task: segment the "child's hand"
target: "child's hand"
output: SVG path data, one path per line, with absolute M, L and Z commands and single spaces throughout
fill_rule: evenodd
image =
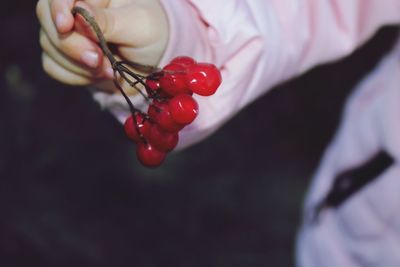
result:
M 109 61 L 105 57 L 97 44 L 96 39 L 86 22 L 80 17 L 73 17 L 70 10 L 77 5 L 86 9 L 95 17 L 107 41 L 115 45 L 117 56 L 129 60 L 148 65 L 157 65 L 165 50 L 168 38 L 168 30 L 167 19 L 163 9 L 158 0 L 87 0 L 83 1 L 69 0 L 39 0 L 37 7 L 37 15 L 41 24 L 40 41 L 43 51 L 42 61 L 44 70 L 52 77 L 62 82 L 73 85 L 84 85 L 93 84 L 105 79 L 113 78 Z M 114 91 L 112 85 L 105 90 Z

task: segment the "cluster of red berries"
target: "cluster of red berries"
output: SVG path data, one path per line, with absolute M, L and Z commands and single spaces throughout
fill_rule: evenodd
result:
M 133 62 L 124 60 L 120 61 L 116 59 L 107 44 L 98 24 L 88 11 L 76 5 L 71 11 L 73 15 L 80 14 L 91 27 L 96 34 L 101 49 L 110 62 L 114 73 L 114 84 L 125 99 L 132 113 L 124 123 L 125 132 L 137 145 L 137 157 L 142 164 L 149 167 L 159 166 L 164 160 L 167 153 L 175 148 L 179 139 L 179 131 L 189 124 L 197 117 L 199 110 L 198 104 L 192 95 L 209 96 L 215 93 L 222 80 L 220 72 L 214 64 L 200 63 L 189 57 L 179 57 L 175 58 L 161 70 Z M 133 104 L 121 86 L 119 78 L 124 80 L 138 91 L 149 103 L 147 113 L 137 109 Z M 147 76 L 140 75 L 126 66 L 152 73 Z M 146 88 L 147 96 L 137 85 L 142 84 Z
M 133 112 L 127 119 L 124 126 L 127 136 L 137 144 L 136 149 L 137 157 L 142 164 L 148 167 L 157 167 L 164 161 L 166 154 L 175 148 L 179 139 L 179 131 L 194 121 L 198 114 L 199 110 L 198 104 L 192 95 L 197 94 L 203 96 L 209 96 L 215 93 L 222 81 L 220 72 L 216 66 L 212 64 L 196 62 L 193 58 L 187 57 L 176 57 L 161 70 L 147 76 L 144 84 L 148 97 L 151 101 L 146 113 L 138 111 Z

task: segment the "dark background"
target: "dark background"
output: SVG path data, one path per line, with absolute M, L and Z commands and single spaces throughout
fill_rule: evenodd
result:
M 52 80 L 44 74 L 41 67 L 38 40 L 39 27 L 34 12 L 36 1 L 15 0 L 3 2 L 0 11 L 1 42 L 0 47 L 0 267 L 21 266 L 67 266 L 224 267 L 292 266 L 296 231 L 300 221 L 300 210 L 305 191 L 325 146 L 333 135 L 346 96 L 361 77 L 374 66 L 379 58 L 392 44 L 397 32 L 396 28 L 387 28 L 379 32 L 375 39 L 348 58 L 336 63 L 314 69 L 300 78 L 279 87 L 244 110 L 214 135 L 205 141 L 184 151 L 171 155 L 163 166 L 155 170 L 149 170 L 140 166 L 136 159 L 133 145 L 126 139 L 119 124 L 106 112 L 101 110 L 86 90 L 63 85 Z

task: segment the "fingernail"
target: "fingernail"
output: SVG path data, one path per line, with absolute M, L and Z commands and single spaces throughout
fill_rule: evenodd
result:
M 105 71 L 105 74 L 106 78 L 113 78 L 114 76 L 114 69 L 113 71 L 112 67 L 108 67 Z
M 99 64 L 99 57 L 98 53 L 91 51 L 86 51 L 82 53 L 81 58 L 83 62 L 87 65 L 92 68 L 97 68 Z
M 62 29 L 63 26 L 66 25 L 66 16 L 62 13 L 58 13 L 56 16 L 56 25 L 58 29 Z

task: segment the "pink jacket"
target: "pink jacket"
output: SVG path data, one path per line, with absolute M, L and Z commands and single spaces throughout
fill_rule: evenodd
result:
M 400 267 L 400 122 L 399 118 L 400 110 L 400 41 L 396 48 L 384 58 L 377 68 L 359 84 L 347 101 L 344 111 L 342 121 L 332 142 L 328 147 L 313 180 L 304 205 L 303 222 L 299 235 L 297 245 L 297 262 L 300 267 Z M 317 224 L 314 220 L 317 203 L 321 203 L 333 186 L 337 176 L 343 172 L 363 166 L 381 151 L 386 151 L 395 161 L 374 177 L 375 179 L 349 198 L 337 208 L 326 208 L 319 215 Z
M 249 1 L 239 0 L 220 1 L 212 0 L 161 0 L 169 17 L 170 38 L 168 47 L 160 64 L 162 66 L 175 56 L 189 55 L 200 61 L 212 62 L 221 68 L 224 81 L 217 94 L 209 98 L 197 97 L 200 107 L 200 114 L 196 121 L 182 132 L 179 146 L 183 147 L 197 142 L 211 134 L 246 105 L 278 84 L 303 73 L 315 65 L 334 60 L 349 54 L 372 35 L 382 25 L 398 23 L 400 19 L 400 0 L 253 0 Z M 120 104 L 125 102 L 118 96 L 110 97 L 98 92 L 96 99 L 123 121 L 127 115 L 128 109 Z
M 245 106 L 281 82 L 299 75 L 319 64 L 335 60 L 347 55 L 373 35 L 380 26 L 400 23 L 400 0 L 230 0 L 226 1 L 210 0 L 160 0 L 164 6 L 169 19 L 170 33 L 169 45 L 160 64 L 162 66 L 175 56 L 188 55 L 199 61 L 213 62 L 222 69 L 223 83 L 215 96 L 204 98 L 196 95 L 200 108 L 200 113 L 196 121 L 181 132 L 179 147 L 184 147 L 200 141 L 215 131 Z M 326 225 L 335 220 L 331 220 L 319 227 L 313 226 L 306 221 L 299 239 L 298 266 L 309 267 L 400 266 L 400 260 L 393 265 L 366 265 L 361 261 L 354 261 L 352 255 L 341 250 L 349 250 L 341 242 L 329 241 L 340 235 L 347 235 L 346 229 L 340 232 L 329 232 Z M 321 198 L 332 181 L 336 168 L 325 164 L 325 174 L 316 176 L 305 210 Z M 108 109 L 122 122 L 128 115 L 129 111 L 121 96 L 95 93 L 95 99 Z M 314 248 L 325 245 L 329 246 L 328 252 L 320 253 Z M 132 98 L 133 102 L 140 106 L 141 99 Z M 400 240 L 398 236 L 397 248 L 400 255 Z M 355 240 L 342 241 L 349 246 Z M 339 258 L 336 262 L 330 256 Z M 321 235 L 327 238 L 314 238 Z M 399 228 L 396 235 L 400 235 Z

